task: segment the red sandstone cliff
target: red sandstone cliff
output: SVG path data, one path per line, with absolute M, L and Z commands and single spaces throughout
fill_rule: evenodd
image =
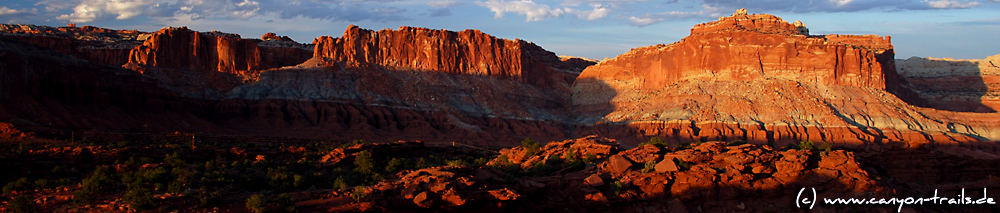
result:
M 557 56 L 528 41 L 499 39 L 476 30 L 468 30 L 457 32 L 409 27 L 401 27 L 397 30 L 386 30 L 374 31 L 360 28 L 352 25 L 345 32 L 342 38 L 334 38 L 326 36 L 315 39 L 314 57 L 323 57 L 336 60 L 369 63 L 386 66 L 438 71 L 447 73 L 492 76 L 524 82 L 538 86 L 551 85 L 556 72 L 553 67 L 561 64 Z
M 294 45 L 284 46 L 268 45 L 247 39 L 242 39 L 239 35 L 216 32 L 198 32 L 183 27 L 179 28 L 166 28 L 152 34 L 143 44 L 136 47 L 129 54 L 127 68 L 143 71 L 147 67 L 169 68 L 213 72 L 218 72 L 234 74 L 241 76 L 246 80 L 255 80 L 259 70 L 295 65 L 309 58 L 308 50 L 305 46 Z
M 870 36 L 847 36 L 841 35 L 813 36 L 799 35 L 796 27 L 772 15 L 738 15 L 719 19 L 719 21 L 696 25 L 692 30 L 691 35 L 676 43 L 638 48 L 585 70 L 578 79 L 621 79 L 640 78 L 644 79 L 640 89 L 655 90 L 682 80 L 697 79 L 754 81 L 771 78 L 786 79 L 824 84 L 864 87 L 883 89 L 893 86 L 896 76 L 894 71 L 892 47 L 888 37 Z
M 927 106 L 946 110 L 976 112 L 995 112 L 1000 111 L 1000 55 L 996 55 L 981 59 L 963 60 L 913 57 L 903 60 L 896 60 L 898 72 L 919 96 L 927 101 Z
M 691 35 L 673 44 L 642 47 L 585 69 L 577 79 L 573 88 L 573 103 L 583 128 L 577 129 L 577 135 L 599 134 L 639 141 L 655 135 L 676 142 L 738 139 L 780 145 L 807 140 L 836 142 L 840 145 L 856 147 L 865 143 L 893 141 L 910 141 L 921 143 L 932 141 L 961 141 L 994 140 L 1000 138 L 999 114 L 955 113 L 915 107 L 910 103 L 921 103 L 918 96 L 897 75 L 890 37 L 837 35 L 815 36 L 802 35 L 801 24 L 790 24 L 774 16 L 736 14 L 718 21 L 694 26 Z M 962 127 L 950 127 L 951 123 Z
M 55 27 L 28 25 L 14 25 L 2 24 L 0 28 L 0 36 L 4 36 L 41 47 L 47 48 L 83 59 L 103 64 L 118 66 L 125 64 L 130 50 L 142 42 L 144 32 L 133 30 L 114 30 L 90 26 L 76 27 Z

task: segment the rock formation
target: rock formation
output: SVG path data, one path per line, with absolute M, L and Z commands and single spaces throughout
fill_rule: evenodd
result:
M 538 86 L 552 85 L 556 70 L 552 67 L 559 66 L 560 62 L 556 55 L 528 41 L 499 39 L 476 30 L 468 30 L 457 32 L 409 27 L 401 27 L 397 30 L 385 30 L 375 31 L 363 29 L 352 25 L 345 32 L 342 38 L 322 37 L 315 39 L 314 57 L 322 57 L 335 60 L 368 63 L 392 67 L 397 67 L 436 71 L 457 74 L 480 75 L 510 79 Z
M 136 47 L 130 52 L 127 67 L 138 70 L 142 72 L 146 67 L 170 68 L 208 72 L 219 72 L 239 75 L 249 80 L 253 78 L 257 71 L 273 68 L 298 64 L 308 59 L 308 51 L 304 46 L 296 47 L 278 47 L 259 45 L 257 41 L 242 39 L 239 35 L 217 32 L 201 33 L 182 27 L 180 28 L 166 28 L 152 34 L 143 44 Z
M 1000 55 L 994 55 L 981 60 L 962 60 L 912 57 L 904 60 L 896 60 L 897 69 L 900 74 L 920 97 L 926 100 L 929 107 L 955 111 L 984 112 L 997 112 L 1000 108 Z
M 145 33 L 134 30 L 113 30 L 91 26 L 75 27 L 75 25 L 68 27 L 55 27 L 28 25 L 22 25 L 2 24 L 0 28 L 0 36 L 5 36 L 41 47 L 51 49 L 83 59 L 103 64 L 118 66 L 125 64 L 130 50 L 141 43 L 144 38 Z
M 621 135 L 640 142 L 651 136 L 658 136 L 675 142 L 721 140 L 746 140 L 778 146 L 804 140 L 835 141 L 842 145 L 856 147 L 865 143 L 889 141 L 974 141 L 984 138 L 992 140 L 1000 139 L 1000 125 L 992 124 L 1000 114 L 957 114 L 913 107 L 910 103 L 919 104 L 923 101 L 897 73 L 890 38 L 871 35 L 861 36 L 841 35 L 809 36 L 800 34 L 796 26 L 771 15 L 751 15 L 735 14 L 713 22 L 695 25 L 690 36 L 671 44 L 636 48 L 615 58 L 603 61 L 584 70 L 573 84 L 574 109 L 582 115 L 576 120 L 585 127 L 577 130 L 577 134 Z M 950 128 L 949 123 L 962 124 L 963 128 Z

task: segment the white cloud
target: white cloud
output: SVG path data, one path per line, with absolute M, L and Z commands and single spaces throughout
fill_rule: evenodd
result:
M 725 8 L 715 7 L 704 3 L 702 10 L 698 11 L 671 11 L 659 13 L 646 14 L 639 16 L 630 16 L 628 19 L 631 24 L 637 26 L 645 26 L 669 20 L 675 20 L 693 18 L 709 18 L 721 16 Z
M 599 4 L 592 4 L 593 9 L 589 11 L 580 11 L 569 8 L 565 8 L 566 12 L 569 13 L 576 14 L 579 18 L 591 21 L 606 17 L 611 11 L 609 7 Z
M 544 4 L 540 4 L 527 0 L 513 1 L 495 0 L 491 0 L 486 2 L 477 2 L 478 5 L 488 8 L 495 13 L 495 18 L 500 19 L 504 17 L 505 13 L 509 12 L 526 16 L 526 22 L 540 21 L 549 18 L 559 17 L 565 14 L 574 15 L 581 19 L 590 20 L 595 20 L 603 18 L 609 15 L 611 11 L 610 6 L 597 3 L 591 4 L 592 10 L 580 10 L 568 7 L 558 8 L 553 8 Z
M 486 2 L 476 2 L 480 5 L 489 9 L 495 13 L 495 18 L 499 19 L 503 17 L 505 13 L 510 12 L 525 15 L 528 22 L 536 21 L 540 21 L 550 17 L 558 17 L 566 11 L 558 8 L 556 9 L 551 9 L 548 5 L 538 4 L 532 1 L 513 1 L 491 0 Z
M 44 0 L 35 5 L 45 5 L 46 11 L 55 12 L 72 7 L 72 11 L 68 14 L 58 15 L 57 19 L 75 22 L 93 22 L 113 19 L 126 20 L 141 16 L 163 19 L 174 19 L 188 17 L 195 19 L 208 18 L 217 18 L 246 20 L 253 17 L 270 16 L 276 16 L 281 19 L 290 19 L 298 17 L 327 20 L 352 21 L 368 20 L 373 21 L 406 20 L 400 13 L 407 10 L 391 7 L 385 7 L 376 4 L 392 3 L 391 0 L 374 1 L 340 0 L 74 0 L 78 2 L 67 6 L 66 1 Z
M 5 15 L 18 15 L 22 14 L 29 13 L 29 11 L 25 9 L 26 10 L 18 10 L 9 8 L 5 6 L 0 6 L 0 16 Z
M 942 9 L 959 9 L 975 7 L 980 5 L 980 3 L 975 1 L 971 2 L 967 2 L 965 3 L 957 1 L 951 0 L 939 0 L 937 1 L 925 1 L 929 7 L 933 8 Z
M 438 8 L 446 8 L 462 4 L 464 4 L 464 2 L 462 2 L 454 0 L 444 0 L 440 1 L 433 1 L 427 2 L 427 5 L 431 7 Z

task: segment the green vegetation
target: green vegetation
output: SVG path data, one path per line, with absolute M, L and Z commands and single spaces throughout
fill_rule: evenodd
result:
M 257 213 L 261 213 L 265 211 L 267 206 L 266 201 L 266 200 L 263 195 L 259 194 L 255 194 L 251 196 L 246 200 L 245 207 L 252 212 Z
M 534 141 L 529 138 L 525 138 L 525 139 L 521 141 L 521 147 L 528 151 L 527 152 L 525 156 L 526 157 L 535 155 L 538 150 L 540 149 L 541 145 L 538 143 Z
M 34 200 L 29 197 L 25 195 L 20 195 L 13 198 L 12 200 L 8 201 L 7 209 L 11 212 L 16 213 L 32 213 L 41 212 L 40 208 Z
M 657 163 L 656 161 L 652 160 L 648 161 L 644 164 L 644 168 L 640 171 L 643 173 L 647 173 L 653 171 L 655 171 L 655 167 Z
M 348 152 L 348 157 L 331 164 L 320 164 L 320 160 L 334 149 L 368 143 L 360 139 L 342 144 L 308 143 L 301 147 L 291 147 L 275 143 L 233 143 L 203 142 L 192 148 L 187 141 L 173 142 L 165 141 L 143 142 L 117 140 L 106 142 L 88 140 L 76 143 L 64 142 L 57 145 L 35 142 L 0 144 L 0 162 L 13 163 L 7 165 L 25 165 L 44 169 L 10 174 L 7 179 L 1 179 L 4 193 L 18 192 L 81 185 L 73 194 L 73 203 L 80 205 L 102 204 L 116 199 L 134 211 L 163 210 L 171 211 L 175 208 L 165 204 L 179 202 L 204 208 L 222 204 L 227 197 L 262 193 L 255 197 L 248 197 L 248 210 L 261 211 L 267 207 L 285 211 L 295 211 L 294 201 L 288 193 L 309 189 L 334 189 L 364 199 L 364 191 L 350 192 L 392 177 L 402 171 L 449 165 L 456 166 L 483 166 L 496 156 L 482 152 L 452 147 L 431 147 L 387 153 L 370 149 Z M 39 150 L 55 147 L 65 150 L 89 150 L 80 154 L 64 155 L 75 159 L 57 159 L 53 161 L 34 161 L 30 150 Z M 9 209 L 15 213 L 17 204 L 32 209 L 37 205 L 21 200 L 8 200 Z M 154 196 L 168 193 L 181 201 L 161 201 Z M 107 155 L 109 147 L 127 151 L 121 155 Z M 24 150 L 25 156 L 17 155 L 18 150 Z M 40 153 L 37 157 L 48 156 Z M 20 156 L 23 160 L 11 156 Z
M 669 145 L 666 141 L 659 137 L 653 137 L 649 139 L 649 141 L 638 144 L 639 147 L 644 146 L 648 144 L 656 145 L 657 146 L 663 148 L 669 147 Z
M 355 189 L 351 192 L 351 196 L 354 200 L 359 201 L 365 197 L 366 195 L 365 191 L 365 187 L 361 186 L 358 186 L 354 188 Z

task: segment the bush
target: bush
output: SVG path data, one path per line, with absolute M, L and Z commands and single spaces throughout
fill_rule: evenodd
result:
M 527 150 L 525 157 L 527 157 L 535 155 L 538 150 L 541 146 L 540 144 L 534 141 L 529 138 L 525 138 L 521 143 L 521 147 Z
M 374 161 L 372 157 L 371 153 L 365 150 L 358 153 L 353 163 L 357 166 L 354 171 L 364 174 L 370 174 L 375 173 L 374 168 Z
M 261 213 L 265 211 L 267 205 L 264 196 L 260 194 L 254 194 L 248 198 L 245 204 L 246 208 L 252 212 L 257 213 Z
M 15 181 L 9 182 L 3 187 L 3 193 L 10 193 L 14 191 L 23 191 L 28 190 L 34 188 L 32 185 L 31 181 L 29 181 L 27 177 L 23 177 Z
M 365 197 L 366 196 L 365 191 L 365 187 L 363 186 L 357 186 L 351 194 L 351 197 L 357 201 L 359 201 Z
M 456 159 L 454 160 L 450 160 L 446 161 L 446 164 L 449 166 L 468 166 L 469 164 L 465 161 L 461 159 Z
M 621 181 L 615 181 L 611 183 L 610 186 L 611 193 L 619 197 L 623 188 L 623 185 Z
M 745 144 L 747 144 L 748 143 L 742 140 L 737 139 L 737 140 L 732 141 L 728 143 L 727 142 L 727 146 L 737 146 Z
M 214 191 L 210 193 L 203 193 L 198 196 L 199 204 L 202 207 L 211 205 L 217 203 L 221 200 L 221 192 L 217 191 Z
M 640 147 L 649 144 L 655 145 L 659 147 L 668 147 L 668 145 L 666 141 L 659 137 L 653 137 L 649 139 L 649 141 L 641 143 L 638 146 Z
M 808 141 L 804 141 L 800 142 L 799 148 L 802 150 L 811 150 L 816 149 L 814 145 L 814 142 L 807 140 Z
M 126 203 L 128 203 L 130 208 L 134 210 L 144 210 L 148 209 L 153 206 L 153 198 L 151 193 L 143 187 L 137 182 L 129 185 L 127 190 L 122 198 Z
M 89 203 L 93 202 L 93 196 L 105 193 L 114 183 L 112 174 L 109 168 L 102 167 L 98 167 L 90 177 L 84 179 L 81 184 L 82 185 L 81 189 L 73 193 L 74 197 L 74 202 L 79 203 Z
M 643 173 L 647 173 L 651 171 L 655 171 L 655 167 L 657 163 L 657 162 L 653 160 L 649 160 L 651 161 L 647 161 L 644 165 L 644 168 L 640 171 Z
M 35 201 L 29 197 L 25 195 L 21 195 L 14 197 L 10 202 L 9 200 L 7 208 L 10 212 L 17 213 L 32 213 L 41 212 L 39 207 Z
M 282 194 L 277 197 L 277 201 L 279 208 L 280 208 L 288 212 L 296 212 L 297 210 L 295 206 L 295 200 L 289 194 L 285 193 L 286 194 Z
M 828 143 L 829 142 L 824 142 L 817 148 L 826 152 L 831 152 L 832 148 L 832 144 Z

